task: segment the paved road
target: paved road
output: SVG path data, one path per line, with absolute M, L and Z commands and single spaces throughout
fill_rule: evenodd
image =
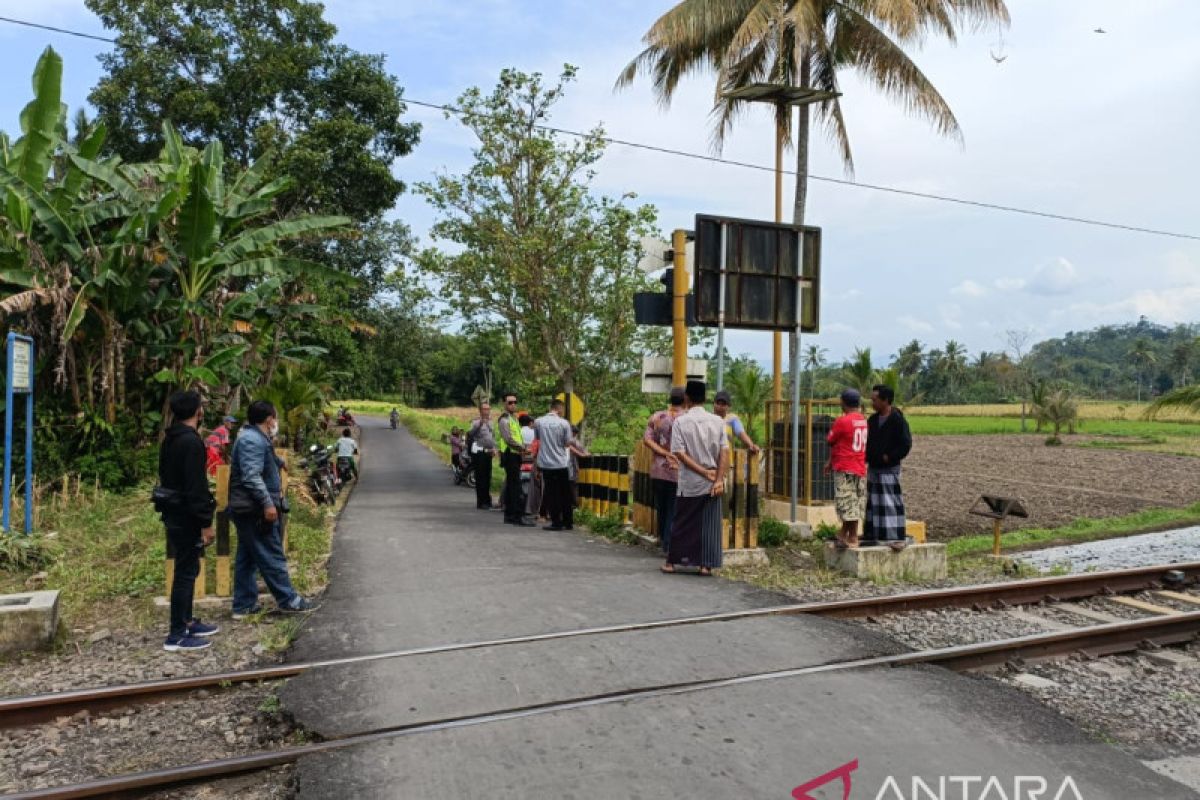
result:
M 980 798 L 989 775 L 1003 783 L 986 796 L 1024 799 L 1039 783 L 1023 783 L 1025 795 L 1014 792 L 1015 776 L 1044 776 L 1051 800 L 1069 775 L 1084 800 L 1200 798 L 1108 746 L 1096 743 L 1026 696 L 993 682 L 927 667 L 814 673 L 687 694 L 634 700 L 414 734 L 308 759 L 299 765 L 300 798 L 322 798 L 791 798 L 794 788 L 856 759 L 851 799 L 912 798 L 914 775 L 957 800 Z M 293 656 L 298 660 L 427 646 L 750 608 L 783 602 L 782 598 L 744 585 L 699 577 L 660 575 L 652 554 L 581 535 L 503 526 L 499 514 L 474 510 L 470 491 L 453 486 L 446 468 L 407 433 L 364 422 L 365 472 L 339 524 L 326 603 L 306 627 Z M 287 685 L 283 702 L 302 724 L 324 737 L 484 714 L 639 688 L 837 662 L 897 651 L 898 645 L 849 624 L 820 619 L 778 618 L 704 624 L 399 659 L 306 674 Z M 841 789 L 831 783 L 810 793 L 813 800 L 842 799 Z M 954 781 L 955 776 L 984 776 L 984 782 Z M 892 775 L 902 791 L 883 790 Z

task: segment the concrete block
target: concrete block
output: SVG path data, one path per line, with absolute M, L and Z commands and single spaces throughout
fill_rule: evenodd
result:
M 1184 653 L 1170 650 L 1145 650 L 1139 651 L 1139 655 L 1157 666 L 1173 669 L 1195 669 L 1200 668 L 1200 661 Z
M 723 566 L 730 567 L 765 566 L 770 563 L 764 548 L 747 548 L 745 549 L 737 549 L 725 550 L 722 555 Z
M 60 598 L 57 590 L 0 596 L 0 653 L 6 654 L 46 648 L 52 644 L 58 628 L 60 609 Z
M 1039 676 L 1028 673 L 1021 673 L 1012 678 L 1015 683 L 1024 688 L 1039 690 L 1055 688 L 1060 685 L 1056 682 Z
M 911 544 L 902 551 L 895 552 L 888 547 L 868 547 L 837 550 L 833 543 L 826 545 L 826 564 L 829 568 L 838 570 L 861 579 L 874 579 L 920 581 L 944 580 L 947 576 L 947 563 L 946 548 L 944 544 Z
M 813 527 L 808 523 L 799 521 L 795 523 L 785 523 L 789 530 L 789 538 L 795 540 L 801 540 L 813 538 Z
M 797 505 L 797 522 L 803 522 L 814 528 L 824 523 L 840 526 L 835 507 L 831 505 L 817 505 L 811 506 Z M 791 521 L 791 511 L 790 502 L 767 498 L 763 502 L 762 511 L 764 515 L 786 522 Z

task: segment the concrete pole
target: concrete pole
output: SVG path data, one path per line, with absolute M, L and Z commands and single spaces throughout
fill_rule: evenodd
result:
M 725 333 L 727 290 L 727 226 L 721 222 L 720 229 L 720 251 L 719 270 L 720 274 L 718 324 L 717 353 L 717 377 L 716 386 L 718 392 L 724 389 L 725 359 Z
M 672 240 L 674 257 L 673 264 L 673 349 L 672 386 L 684 386 L 687 380 L 687 350 L 688 336 L 686 318 L 686 299 L 689 287 L 686 259 L 687 233 L 683 230 L 674 230 Z
M 790 522 L 797 523 L 799 490 L 800 450 L 799 410 L 800 406 L 800 349 L 799 345 L 803 314 L 803 281 L 798 279 L 796 283 L 796 326 L 793 334 L 795 345 L 792 350 L 791 369 L 792 380 L 791 403 L 791 455 Z M 801 230 L 798 237 L 797 259 L 797 277 L 803 276 L 803 263 L 805 247 L 805 232 Z M 806 459 L 811 460 L 811 454 L 806 452 Z

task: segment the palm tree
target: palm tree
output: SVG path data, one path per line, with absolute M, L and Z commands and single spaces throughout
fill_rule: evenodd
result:
M 1145 372 L 1157 362 L 1157 357 L 1149 340 L 1143 337 L 1139 337 L 1132 346 L 1129 353 L 1129 357 L 1135 369 L 1137 385 L 1137 400 L 1141 403 L 1142 393 L 1142 383 Z
M 1073 434 L 1078 420 L 1078 403 L 1072 395 L 1070 389 L 1064 387 L 1047 394 L 1039 404 L 1035 406 L 1035 411 L 1039 424 L 1045 423 L 1053 426 L 1053 433 L 1046 441 L 1047 446 L 1056 446 L 1061 444 L 1060 432 L 1064 426 Z
M 773 392 L 773 383 L 771 379 L 756 362 L 736 362 L 731 369 L 727 382 L 748 431 L 754 431 L 754 422 L 758 415 L 765 411 L 765 407 Z
M 851 360 L 844 364 L 841 374 L 842 380 L 851 387 L 856 389 L 865 396 L 869 395 L 873 386 L 878 383 L 878 374 L 873 366 L 870 348 L 856 348 Z
M 1175 389 L 1154 400 L 1146 410 L 1145 416 L 1148 420 L 1156 417 L 1163 411 L 1170 409 L 1183 409 L 1193 414 L 1200 415 L 1200 385 L 1193 385 Z
M 1173 378 L 1178 386 L 1185 386 L 1191 382 L 1193 364 L 1195 360 L 1199 339 L 1190 338 L 1176 344 L 1171 352 L 1170 363 L 1169 367 Z
M 814 344 L 808 345 L 803 357 L 803 367 L 809 371 L 809 400 L 812 401 L 815 396 L 815 383 L 817 371 L 825 365 L 828 353 L 827 349 Z
M 947 379 L 951 396 L 957 397 L 958 384 L 965 372 L 967 364 L 967 349 L 954 339 L 947 341 L 942 356 L 941 367 Z
M 728 97 L 731 91 L 761 81 L 837 92 L 839 73 L 851 69 L 910 112 L 929 121 L 939 134 L 961 140 L 960 126 L 945 100 L 903 49 L 921 44 L 930 31 L 954 43 L 959 29 L 1009 23 L 1005 0 L 930 0 L 882 3 L 847 0 L 682 0 L 655 22 L 643 38 L 646 48 L 621 72 L 617 87 L 629 85 L 640 72 L 650 74 L 661 102 L 669 104 L 684 75 L 704 69 L 716 72 L 714 142 L 721 146 L 744 102 Z M 809 162 L 810 106 L 802 105 L 795 130 L 797 179 L 792 222 L 804 222 Z M 853 171 L 853 155 L 839 100 L 834 98 L 816 105 L 816 116 L 833 139 L 847 172 Z M 780 105 L 775 114 L 788 143 L 793 139 L 791 108 Z

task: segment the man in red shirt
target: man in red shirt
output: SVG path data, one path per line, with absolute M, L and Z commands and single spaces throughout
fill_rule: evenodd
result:
M 838 550 L 858 546 L 858 528 L 864 514 L 866 499 L 866 450 L 868 431 L 868 422 L 860 412 L 861 394 L 853 389 L 846 389 L 841 396 L 843 415 L 835 421 L 827 439 L 831 447 L 830 457 L 825 466 L 826 472 L 833 472 L 835 491 L 835 505 L 842 527 L 836 542 Z

